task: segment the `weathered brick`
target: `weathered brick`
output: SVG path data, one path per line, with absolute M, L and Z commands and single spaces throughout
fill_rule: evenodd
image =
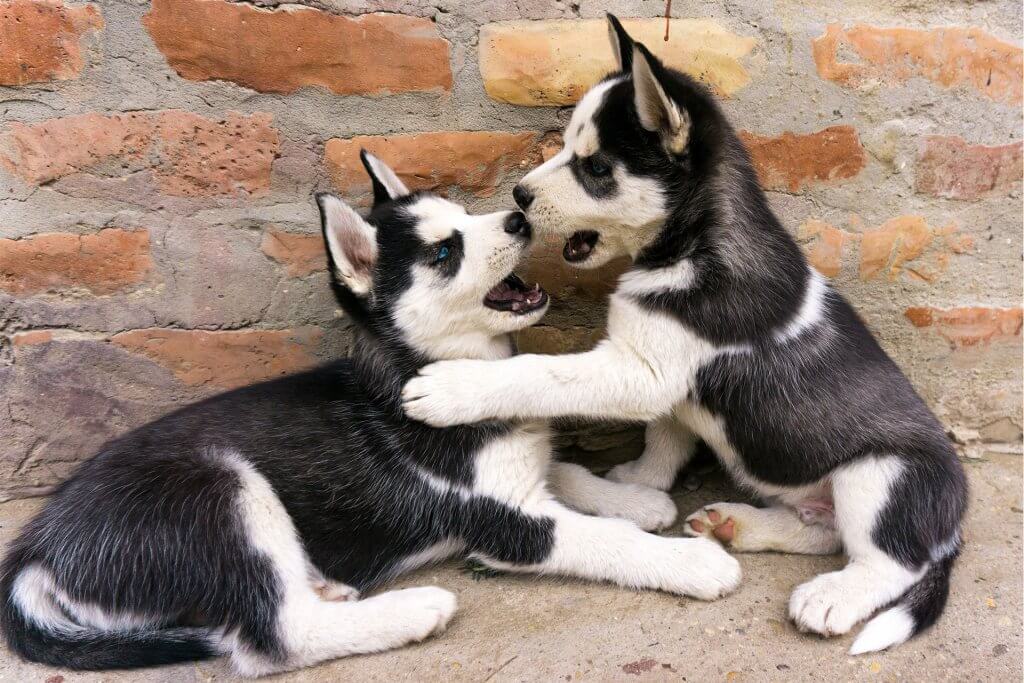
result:
M 968 200 L 991 196 L 1005 196 L 1020 188 L 1024 169 L 1021 142 L 997 146 L 973 145 L 956 136 L 927 136 L 921 142 L 916 167 L 915 192 L 938 197 Z
M 913 77 L 922 77 L 946 87 L 967 86 L 996 101 L 1018 103 L 1022 102 L 1022 80 L 1024 76 L 1024 60 L 1021 47 L 1000 40 L 976 27 L 947 27 L 930 29 L 888 28 L 859 24 L 846 29 L 836 23 L 827 27 L 824 35 L 812 41 L 813 54 L 819 76 L 849 87 L 856 87 L 875 81 L 897 85 Z M 860 62 L 841 61 L 840 51 L 856 54 Z
M 262 193 L 269 188 L 272 162 L 278 153 L 280 140 L 268 114 L 245 115 L 231 111 L 219 120 L 212 120 L 184 110 L 104 115 L 95 113 L 53 119 L 34 124 L 12 122 L 0 136 L 0 164 L 27 182 L 38 185 L 81 173 L 93 174 L 104 179 L 125 179 L 140 173 L 149 174 L 162 193 L 174 196 L 209 196 Z
M 17 333 L 12 336 L 12 344 L 16 347 L 30 346 L 47 343 L 53 340 L 53 332 L 50 330 L 32 330 L 34 331 L 21 332 Z
M 840 273 L 845 246 L 854 237 L 849 233 L 822 221 L 812 219 L 800 226 L 798 237 L 800 241 L 805 243 L 805 253 L 811 265 L 823 275 L 827 277 L 835 277 Z
M 952 256 L 966 252 L 973 248 L 973 238 L 958 231 L 954 224 L 936 228 L 929 225 L 922 216 L 907 215 L 894 218 L 876 227 L 865 227 L 858 216 L 850 216 L 850 231 L 813 219 L 807 221 L 799 228 L 798 237 L 811 264 L 825 276 L 834 277 L 839 274 L 849 245 L 855 245 L 859 248 L 858 273 L 861 279 L 869 280 L 884 274 L 893 282 L 904 276 L 923 281 L 933 281 L 947 269 Z
M 587 89 L 614 69 L 614 60 L 605 19 L 587 20 L 515 21 L 493 23 L 481 27 L 479 41 L 479 65 L 486 92 L 494 100 L 528 106 L 563 106 L 575 103 Z M 622 23 L 634 38 L 644 43 L 668 65 L 703 80 L 721 95 L 728 96 L 748 84 L 750 78 L 742 62 L 756 44 L 756 39 L 733 34 L 716 21 L 708 19 L 672 19 L 671 24 L 671 40 L 663 41 L 665 26 L 663 19 L 625 19 Z
M 765 189 L 798 192 L 802 188 L 813 183 L 831 182 L 855 177 L 866 165 L 866 154 L 853 127 L 848 125 L 838 125 L 811 134 L 797 134 L 786 132 L 778 136 L 763 136 L 743 130 L 739 135 L 749 151 L 761 184 Z
M 171 370 L 180 381 L 190 386 L 237 387 L 283 375 L 311 366 L 315 361 L 313 352 L 323 333 L 317 328 L 307 327 L 290 330 L 254 330 L 210 331 L 157 328 L 134 330 L 117 334 L 110 339 L 113 343 L 146 357 Z
M 77 78 L 85 65 L 82 42 L 84 34 L 103 28 L 103 20 L 97 5 L 65 5 L 59 0 L 6 0 L 0 3 L 0 85 L 17 86 L 33 83 Z
M 285 266 L 287 274 L 291 277 L 301 277 L 326 269 L 326 256 L 322 237 L 318 235 L 312 235 L 291 233 L 272 228 L 265 232 L 261 244 L 261 249 L 263 253 Z
M 910 307 L 905 312 L 905 316 L 917 328 L 933 328 L 955 348 L 960 348 L 988 344 L 1001 339 L 1010 339 L 1020 337 L 1024 318 L 1021 308 L 964 307 L 945 309 L 926 307 Z
M 456 132 L 436 132 L 388 136 L 361 136 L 345 139 L 330 139 L 325 146 L 325 163 L 334 186 L 341 192 L 357 201 L 369 199 L 371 188 L 369 180 L 359 158 L 360 149 L 365 148 L 385 161 L 410 188 L 444 192 L 455 186 L 478 197 L 491 196 L 507 171 L 531 167 L 541 162 L 541 147 L 549 144 L 546 138 L 536 133 L 516 133 L 481 131 Z
M 866 280 L 885 273 L 890 280 L 898 280 L 902 273 L 919 280 L 931 281 L 947 269 L 950 255 L 965 252 L 973 246 L 973 240 L 969 236 L 958 233 L 956 226 L 952 224 L 937 228 L 930 226 L 922 216 L 908 215 L 894 218 L 873 229 L 865 230 L 860 237 L 861 246 L 859 276 Z
M 452 77 L 448 57 L 449 43 L 439 36 L 436 25 L 427 19 L 393 14 L 370 14 L 357 17 L 340 16 L 316 9 L 292 5 L 274 10 L 221 0 L 154 0 L 143 21 L 156 45 L 179 75 L 190 80 L 228 80 L 261 92 L 289 93 L 305 86 L 321 86 L 339 94 L 380 94 L 394 92 L 452 89 Z
M 0 239 L 0 289 L 18 296 L 47 292 L 83 289 L 98 295 L 109 294 L 142 282 L 153 267 L 148 231 L 108 228 L 94 234 L 46 233 L 20 239 Z

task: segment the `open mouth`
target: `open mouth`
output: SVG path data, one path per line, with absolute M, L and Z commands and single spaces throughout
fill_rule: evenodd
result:
M 547 294 L 537 283 L 529 287 L 516 274 L 512 273 L 506 277 L 491 289 L 486 295 L 483 302 L 485 306 L 494 310 L 513 313 L 519 315 L 530 313 L 539 309 L 546 305 L 548 298 Z
M 599 240 L 599 234 L 594 231 L 587 230 L 574 232 L 567 240 L 563 249 L 563 258 L 569 262 L 582 262 L 588 258 Z

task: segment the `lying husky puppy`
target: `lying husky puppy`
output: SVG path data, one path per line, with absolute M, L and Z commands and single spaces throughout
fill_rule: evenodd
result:
M 536 228 L 566 235 L 565 260 L 587 269 L 624 254 L 634 261 L 611 298 L 607 339 L 590 352 L 564 356 L 525 355 L 497 362 L 453 361 L 427 366 L 404 390 L 408 415 L 437 426 L 491 419 L 532 419 L 568 415 L 649 421 L 645 454 L 615 470 L 612 478 L 667 489 L 693 452 L 698 436 L 709 444 L 736 481 L 772 503 L 767 509 L 721 502 L 688 518 L 687 533 L 719 539 L 735 550 L 833 554 L 844 547 L 851 560 L 844 570 L 825 574 L 795 589 L 788 612 L 801 628 L 826 635 L 842 634 L 883 606 L 892 606 L 869 623 L 851 647 L 853 653 L 882 649 L 906 640 L 935 622 L 945 605 L 952 566 L 961 544 L 960 523 L 965 507 L 966 478 L 943 429 L 843 297 L 810 269 L 797 245 L 772 213 L 743 146 L 708 92 L 689 77 L 668 69 L 608 17 L 621 68 L 582 97 L 566 129 L 564 150 L 523 178 L 514 196 Z
M 401 385 L 429 360 L 448 358 L 501 358 L 511 354 L 509 333 L 538 321 L 547 309 L 547 295 L 537 287 L 528 288 L 511 272 L 530 244 L 530 226 L 518 211 L 471 217 L 458 205 L 429 194 L 411 194 L 380 160 L 364 155 L 377 200 L 368 221 L 331 194 L 318 196 L 333 286 L 341 304 L 365 332 L 351 359 L 227 393 L 183 409 L 110 442 L 66 483 L 12 545 L 2 569 L 0 618 L 8 646 L 26 659 L 77 669 L 120 668 L 162 664 L 230 653 L 239 673 L 257 676 L 351 654 L 387 650 L 442 631 L 456 609 L 455 595 L 434 586 L 393 591 L 356 601 L 357 595 L 415 567 L 456 554 L 470 555 L 495 568 L 576 576 L 712 599 L 738 585 L 740 571 L 734 559 L 706 539 L 663 538 L 645 533 L 628 520 L 591 517 L 571 511 L 553 499 L 544 478 L 577 509 L 619 514 L 655 527 L 672 522 L 674 508 L 664 492 L 605 481 L 577 466 L 552 464 L 548 430 L 541 422 L 434 429 L 406 419 L 400 405 Z

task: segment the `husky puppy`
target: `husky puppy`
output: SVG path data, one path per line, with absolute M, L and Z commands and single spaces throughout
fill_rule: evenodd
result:
M 610 478 L 667 489 L 693 452 L 696 439 L 706 440 L 736 481 L 769 502 L 764 508 L 728 503 L 711 505 L 688 518 L 685 533 L 717 539 L 735 550 L 826 554 L 845 549 L 851 561 L 843 570 L 824 574 L 795 589 L 788 612 L 800 628 L 825 635 L 843 634 L 884 606 L 853 643 L 851 653 L 879 650 L 902 642 L 931 625 L 944 609 L 952 566 L 961 545 L 960 525 L 966 502 L 966 478 L 943 429 L 846 300 L 813 271 L 769 207 L 741 142 L 708 92 L 691 78 L 663 66 L 644 45 L 633 42 L 614 17 L 609 16 L 610 36 L 621 68 L 582 97 L 565 131 L 565 149 L 523 178 L 513 195 L 536 228 L 565 235 L 564 260 L 581 268 L 595 268 L 616 256 L 628 255 L 634 262 L 611 297 L 607 338 L 590 352 L 560 356 L 524 355 L 502 361 L 450 361 L 427 366 L 403 390 L 408 415 L 436 426 L 490 419 L 534 419 L 568 415 L 648 421 L 647 446 L 641 459 L 615 468 Z
M 401 412 L 400 389 L 428 361 L 451 358 L 499 359 L 512 354 L 509 333 L 535 323 L 545 312 L 549 298 L 539 287 L 527 287 L 512 272 L 531 242 L 531 230 L 522 213 L 508 211 L 477 216 L 438 196 L 410 192 L 384 163 L 364 152 L 363 160 L 372 178 L 376 204 L 366 220 L 333 195 L 318 195 L 333 287 L 342 306 L 364 330 L 352 357 L 314 370 L 232 391 L 180 410 L 110 442 L 68 480 L 11 546 L 0 574 L 0 623 L 9 648 L 26 659 L 76 669 L 126 668 L 193 660 L 229 652 L 239 673 L 258 676 L 348 655 L 398 647 L 442 631 L 456 610 L 456 596 L 435 586 L 393 591 L 357 600 L 359 595 L 412 568 L 453 555 L 466 555 L 502 570 L 561 574 L 712 599 L 738 585 L 739 565 L 716 544 L 705 539 L 663 538 L 643 532 L 632 521 L 586 516 L 555 502 L 552 490 L 577 509 L 624 517 L 654 529 L 672 522 L 676 511 L 667 493 L 597 478 L 579 466 L 552 463 L 548 428 L 542 423 L 498 423 L 435 430 L 410 420 Z

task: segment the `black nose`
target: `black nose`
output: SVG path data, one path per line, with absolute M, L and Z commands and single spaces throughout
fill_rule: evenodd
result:
M 524 215 L 520 212 L 516 211 L 511 213 L 506 220 L 504 228 L 506 233 L 523 236 L 529 238 L 531 234 L 531 227 Z
M 534 199 L 534 195 L 520 184 L 514 187 L 513 192 L 513 197 L 517 205 L 523 210 L 528 210 Z

